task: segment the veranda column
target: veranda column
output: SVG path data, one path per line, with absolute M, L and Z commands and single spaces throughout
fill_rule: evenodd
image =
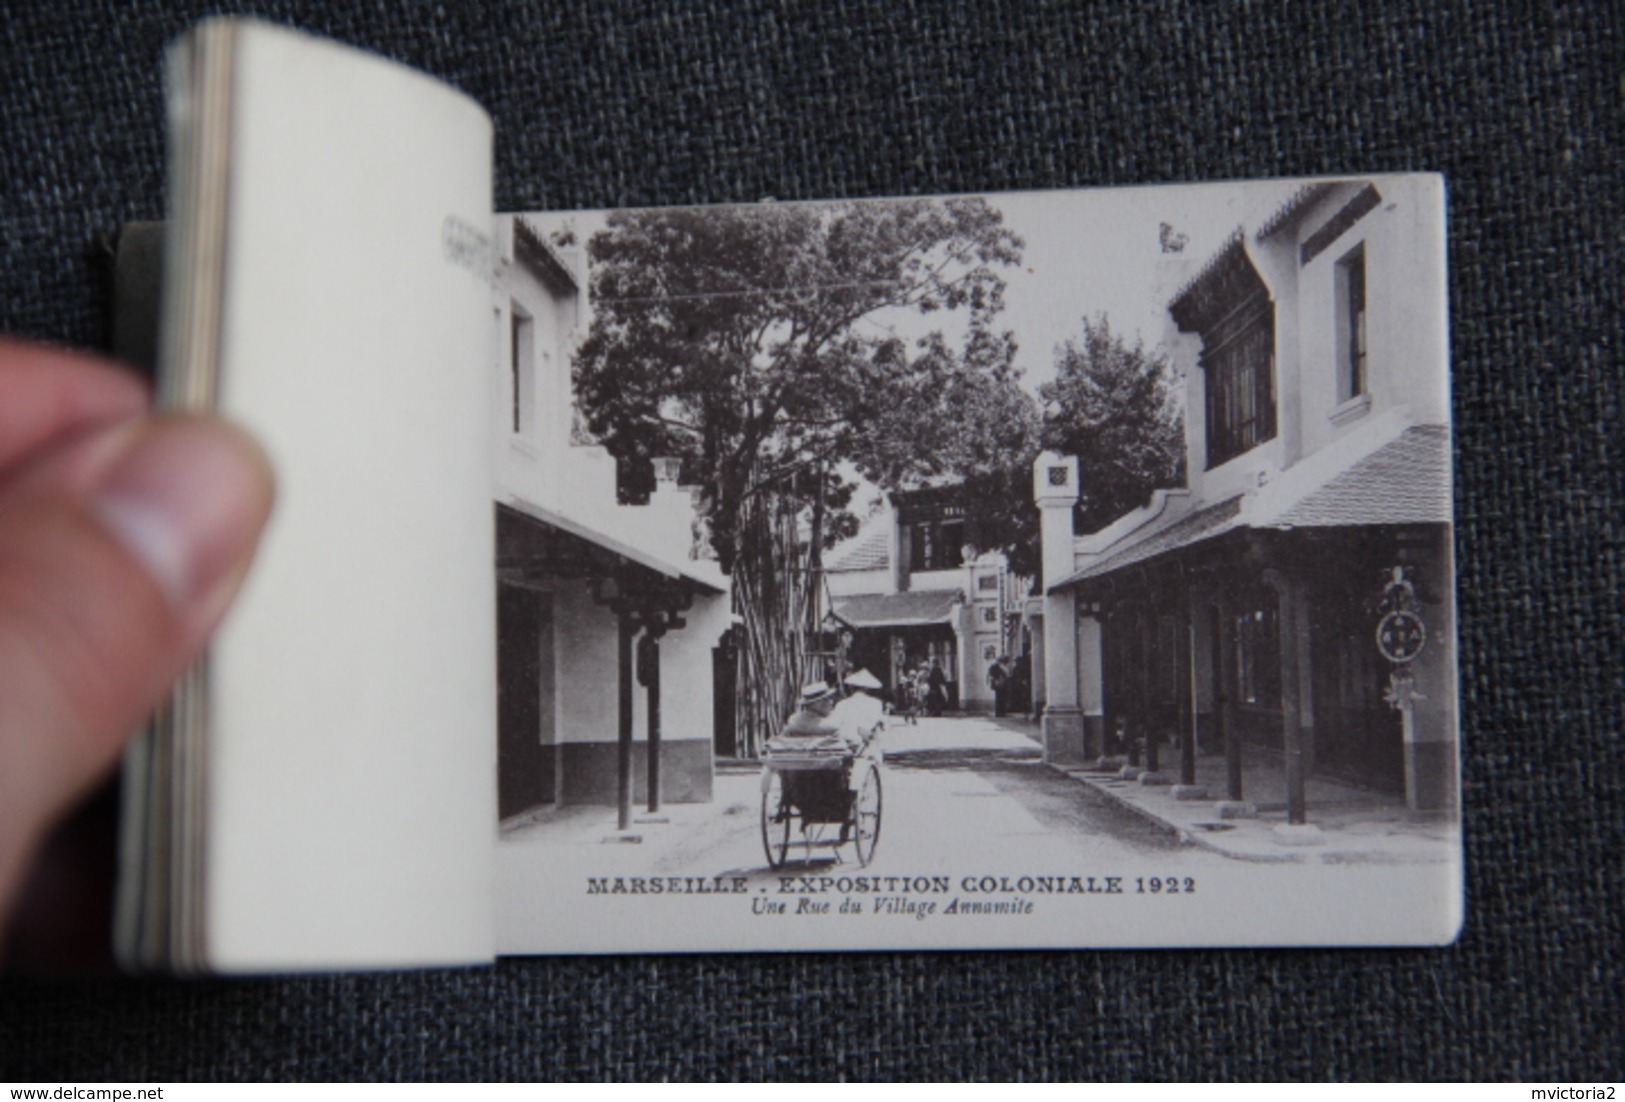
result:
M 647 808 L 649 815 L 661 811 L 661 745 L 662 737 L 661 714 L 661 654 L 659 641 L 664 629 L 658 617 L 651 617 L 645 626 L 643 635 L 638 644 L 637 659 L 638 678 L 646 690 L 647 751 L 646 760 L 647 782 Z
M 1244 750 L 1237 726 L 1234 708 L 1236 669 L 1234 607 L 1222 594 L 1222 581 L 1221 592 L 1214 604 L 1214 703 L 1226 760 L 1226 806 L 1220 808 L 1221 816 L 1240 817 L 1251 813 L 1252 808 L 1244 802 Z
M 1302 607 L 1302 585 L 1273 568 L 1265 570 L 1262 580 L 1275 591 L 1277 602 L 1281 707 L 1283 734 L 1282 746 L 1286 778 L 1288 822 L 1274 828 L 1278 839 L 1293 845 L 1316 845 L 1322 842 L 1319 827 L 1308 822 L 1306 796 L 1307 751 L 1303 719 L 1304 698 L 1300 657 L 1306 633 L 1301 627 L 1308 612 Z
M 1181 763 L 1180 782 L 1172 787 L 1170 795 L 1179 800 L 1205 800 L 1208 796 L 1207 788 L 1197 782 L 1198 725 L 1200 713 L 1197 652 L 1199 611 L 1196 598 L 1196 587 L 1186 572 L 1180 600 L 1179 641 L 1179 664 L 1181 676 L 1179 716 L 1181 745 Z
M 633 647 L 637 626 L 630 613 L 618 610 L 617 745 L 617 830 L 624 831 L 630 830 L 632 815 L 633 770 L 632 761 L 633 733 Z
M 605 608 L 615 617 L 617 625 L 617 751 L 616 771 L 617 785 L 617 829 L 624 832 L 630 829 L 632 817 L 632 780 L 634 641 L 639 628 L 633 604 L 628 598 L 622 580 L 612 573 L 595 580 L 593 588 L 594 603 Z

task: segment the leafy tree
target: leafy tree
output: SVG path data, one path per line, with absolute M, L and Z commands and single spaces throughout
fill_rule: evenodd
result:
M 1030 450 L 1037 433 L 1036 408 L 1017 384 L 1013 340 L 992 330 L 1005 288 L 995 269 L 1019 262 L 1022 243 L 993 208 L 979 198 L 617 212 L 589 242 L 594 323 L 575 360 L 577 397 L 589 431 L 620 459 L 633 492 L 651 457 L 681 456 L 685 483 L 699 485 L 715 551 L 732 578 L 746 639 L 741 651 L 740 750 L 748 753 L 790 712 L 805 669 L 804 632 L 817 607 L 818 562 L 822 549 L 855 530 L 848 470 L 886 489 L 954 476 L 987 474 L 1007 465 L 1011 446 Z M 946 324 L 911 340 L 898 333 L 925 331 L 933 314 Z
M 1076 513 L 1079 532 L 1092 532 L 1148 501 L 1153 490 L 1182 484 L 1184 447 L 1182 421 L 1171 369 L 1165 357 L 1147 351 L 1138 339 L 1131 345 L 1113 332 L 1105 315 L 1083 319 L 1081 337 L 1068 340 L 1056 350 L 1056 378 L 1038 390 L 1045 406 L 1042 440 L 1044 447 L 1079 458 L 1081 496 Z

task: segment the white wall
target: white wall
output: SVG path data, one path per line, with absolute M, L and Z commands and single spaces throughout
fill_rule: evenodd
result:
M 1441 205 L 1438 181 L 1430 178 L 1418 181 L 1377 182 L 1382 202 L 1301 269 L 1299 351 L 1304 377 L 1299 417 L 1303 426 L 1306 455 L 1359 428 L 1360 422 L 1400 408 L 1407 411 L 1410 423 L 1441 423 L 1448 420 L 1448 386 L 1444 327 L 1440 320 L 1445 302 Z M 1352 251 L 1364 247 L 1368 343 L 1366 400 L 1343 404 L 1336 390 L 1340 377 L 1338 357 L 1342 342 L 1337 267 Z M 1297 234 L 1300 243 L 1342 205 L 1340 198 Z
M 909 578 L 909 591 L 928 591 L 963 590 L 966 583 L 966 575 L 963 567 L 945 570 L 911 572 Z
M 667 633 L 661 641 L 662 697 L 662 729 L 665 740 L 687 739 L 711 741 L 713 737 L 713 683 L 712 650 L 731 623 L 730 598 L 725 594 L 711 597 L 698 597 L 684 617 L 687 626 Z
M 587 582 L 560 582 L 554 588 L 557 729 L 560 741 L 606 743 L 618 739 L 618 626 L 610 610 L 595 604 Z M 660 640 L 662 688 L 662 738 L 668 740 L 713 738 L 712 649 L 731 623 L 728 596 L 698 597 L 684 616 L 686 627 L 670 631 Z M 641 684 L 634 684 L 634 739 L 644 741 L 647 727 L 646 692 Z
M 554 592 L 557 674 L 557 730 L 562 741 L 585 742 L 613 742 L 618 738 L 617 715 L 618 630 L 614 615 L 605 607 L 595 604 L 587 582 L 560 582 Z M 634 692 L 635 707 L 641 712 L 641 693 Z
M 543 283 L 529 267 L 514 261 L 514 219 L 504 217 L 497 222 L 497 252 L 502 270 L 493 290 L 493 319 L 498 335 L 497 361 L 492 370 L 493 440 L 500 498 L 509 495 L 550 508 L 558 508 L 561 486 L 571 483 L 564 473 L 572 416 L 572 390 L 568 360 L 582 324 L 579 292 L 558 293 Z M 514 386 L 512 366 L 514 306 L 531 320 L 530 390 L 524 416 L 525 430 L 516 433 L 513 428 Z M 613 464 L 609 473 L 613 488 Z
M 1382 201 L 1305 265 L 1300 262 L 1302 244 L 1366 186 L 1364 179 L 1337 185 L 1298 226 L 1259 242 L 1255 230 L 1269 212 L 1260 207 L 1245 229 L 1244 248 L 1272 298 L 1275 329 L 1275 385 L 1277 432 L 1273 439 L 1212 469 L 1206 469 L 1205 372 L 1196 366 L 1202 345 L 1196 335 L 1180 333 L 1169 319 L 1163 342 L 1175 366 L 1185 374 L 1187 483 L 1200 505 L 1248 491 L 1386 412 L 1400 410 L 1408 423 L 1441 423 L 1448 420 L 1447 335 L 1441 320 L 1445 303 L 1442 184 L 1436 177 L 1375 177 Z M 1337 394 L 1340 344 L 1337 264 L 1361 245 L 1365 251 L 1368 323 L 1367 401 L 1340 404 Z

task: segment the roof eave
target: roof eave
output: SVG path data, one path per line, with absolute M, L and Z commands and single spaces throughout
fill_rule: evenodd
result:
M 669 580 L 682 582 L 713 595 L 719 595 L 727 591 L 726 585 L 719 585 L 716 581 L 672 563 L 606 533 L 602 532 L 579 520 L 510 495 L 503 503 L 514 511 L 588 541 L 621 558 L 658 574 Z

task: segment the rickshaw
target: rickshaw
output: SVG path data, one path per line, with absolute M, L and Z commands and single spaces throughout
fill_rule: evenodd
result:
M 839 859 L 841 847 L 850 842 L 860 867 L 869 865 L 880 837 L 882 790 L 878 756 L 871 748 L 881 725 L 877 724 L 857 747 L 839 735 L 781 735 L 767 743 L 763 751 L 761 826 L 764 848 L 771 868 L 777 870 L 787 863 L 792 846 L 802 846 L 805 861 L 812 859 L 814 849 L 828 849 Z

